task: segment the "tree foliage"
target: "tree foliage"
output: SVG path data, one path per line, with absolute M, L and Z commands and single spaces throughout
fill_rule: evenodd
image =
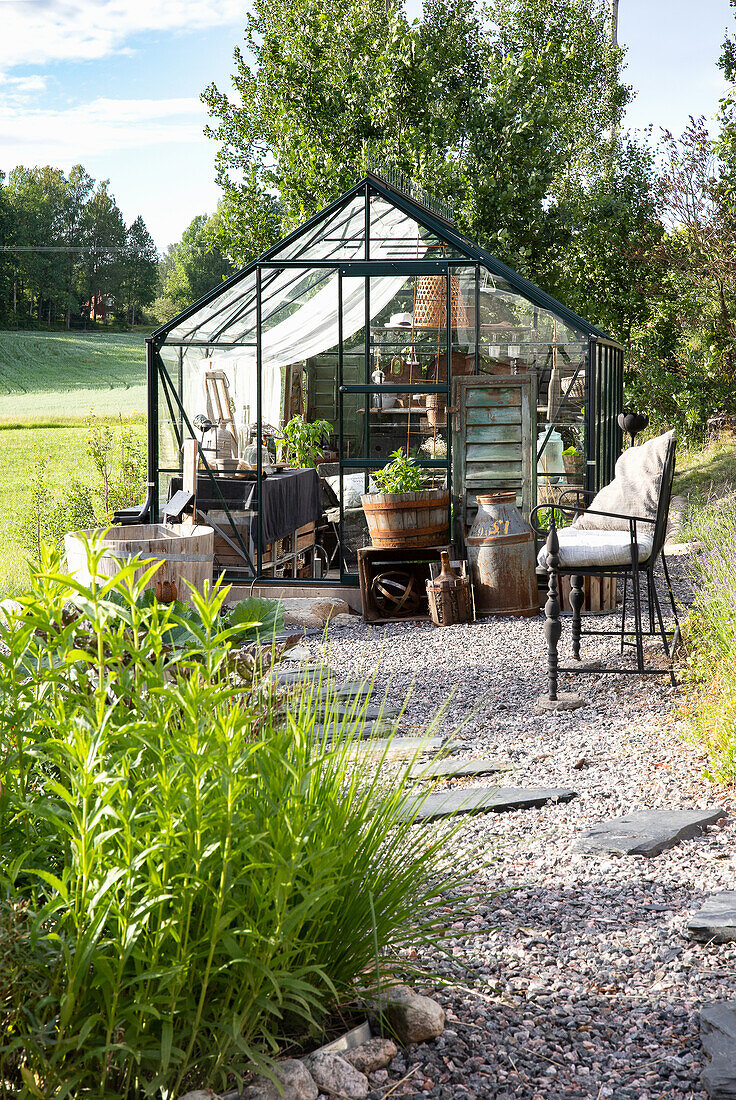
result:
M 596 0 L 492 0 L 486 7 L 473 0 L 427 0 L 421 22 L 410 24 L 400 4 L 361 0 L 349 5 L 311 0 L 256 0 L 246 26 L 246 50 L 235 49 L 234 97 L 210 85 L 203 96 L 215 121 L 208 131 L 220 144 L 217 176 L 225 195 L 220 241 L 239 262 L 247 260 L 289 228 L 337 197 L 374 162 L 397 168 L 453 207 L 458 226 L 525 273 L 549 283 L 555 278 L 555 252 L 569 235 L 567 194 L 606 162 L 607 135 L 619 120 L 629 93 L 618 77 L 622 54 L 610 44 L 604 6 Z
M 217 286 L 219 282 L 233 274 L 234 268 L 220 250 L 217 239 L 221 224 L 221 217 L 219 212 L 211 216 L 205 214 L 196 216 L 185 230 L 180 241 L 169 247 L 161 265 L 159 283 L 159 297 L 156 302 L 155 311 L 158 320 L 163 323 Z
M 89 318 L 91 301 L 108 300 L 115 318 L 133 323 L 140 310 L 150 304 L 155 296 L 158 258 L 155 246 L 140 216 L 128 228 L 106 180 L 97 184 L 81 165 L 76 165 L 67 174 L 51 166 L 28 168 L 17 165 L 6 177 L 0 172 L 0 240 L 6 249 L 0 254 L 0 323 L 23 325 L 64 323 L 67 328 Z

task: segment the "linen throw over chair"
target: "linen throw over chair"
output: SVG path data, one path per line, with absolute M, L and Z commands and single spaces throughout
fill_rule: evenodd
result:
M 548 649 L 548 697 L 551 702 L 557 701 L 558 672 L 612 672 L 662 675 L 663 669 L 645 669 L 643 637 L 661 635 L 673 683 L 672 658 L 681 632 L 664 547 L 675 466 L 676 433 L 668 432 L 639 446 L 626 449 L 616 463 L 614 480 L 595 495 L 576 489 L 562 495 L 559 505 L 537 505 L 530 518 L 536 531 L 547 538 L 538 556 L 538 564 L 548 572 L 548 596 L 545 608 L 545 632 Z M 562 575 L 571 577 L 572 651 L 574 660 L 580 660 L 580 640 L 583 635 L 619 635 L 621 652 L 630 644 L 636 650 L 636 668 L 559 668 L 557 647 L 561 633 L 558 579 Z M 620 630 L 581 630 L 584 576 L 623 577 L 624 589 Z M 665 627 L 654 575 L 655 564 L 661 559 L 675 627 L 670 633 Z M 629 579 L 631 583 L 634 631 L 626 630 L 626 602 Z M 647 580 L 648 630 L 643 628 L 641 574 Z M 571 526 L 559 528 L 559 519 L 572 516 Z M 567 503 L 565 498 L 575 494 L 575 503 Z M 592 498 L 588 507 L 583 506 L 586 498 Z M 549 523 L 541 526 L 545 516 Z

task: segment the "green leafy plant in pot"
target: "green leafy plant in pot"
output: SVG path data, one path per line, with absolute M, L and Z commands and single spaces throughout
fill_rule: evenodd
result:
M 303 415 L 297 413 L 281 430 L 279 441 L 280 458 L 291 467 L 300 469 L 316 467 L 317 463 L 322 460 L 325 438 L 332 434 L 333 426 L 325 420 L 306 421 Z
M 447 489 L 424 489 L 422 469 L 414 459 L 400 449 L 392 453 L 390 463 L 372 476 L 378 490 L 364 495 L 361 499 L 373 546 L 385 548 L 424 547 L 446 545 L 449 540 L 449 493 Z
M 570 484 L 582 486 L 583 482 L 584 468 L 584 457 L 577 447 L 573 445 L 563 450 L 562 455 L 566 479 Z

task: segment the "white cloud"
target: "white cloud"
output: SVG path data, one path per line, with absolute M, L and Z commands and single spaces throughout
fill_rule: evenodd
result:
M 34 74 L 22 76 L 10 76 L 6 74 L 0 73 L 0 85 L 3 89 L 3 94 L 12 94 L 18 96 L 23 96 L 45 90 L 47 81 L 45 77 L 39 74 Z
M 207 117 L 205 107 L 196 97 L 158 100 L 144 99 L 119 100 L 103 98 L 62 110 L 34 109 L 0 101 L 0 163 L 33 165 L 51 163 L 63 166 L 103 154 L 173 143 L 206 143 L 202 130 Z
M 50 61 L 89 60 L 102 58 L 120 49 L 125 40 L 138 33 L 192 31 L 224 25 L 243 25 L 245 6 L 241 0 L 0 0 L 0 69 L 6 70 L 21 64 L 42 65 Z

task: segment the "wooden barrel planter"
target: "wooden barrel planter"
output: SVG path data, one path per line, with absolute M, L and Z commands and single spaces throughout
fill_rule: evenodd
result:
M 190 603 L 190 589 L 186 581 L 202 593 L 205 581 L 213 582 L 214 529 L 204 525 L 175 525 L 149 524 L 145 525 L 113 526 L 108 529 L 90 529 L 68 533 L 65 537 L 65 549 L 68 569 L 80 583 L 87 585 L 91 583 L 85 542 L 103 536 L 102 543 L 105 552 L 98 566 L 98 576 L 113 577 L 130 558 L 137 556 L 160 561 L 162 565 L 145 587 L 154 591 L 162 602 L 170 602 L 175 598 Z M 149 567 L 143 565 L 136 573 L 136 580 Z
M 405 493 L 372 493 L 361 496 L 362 502 L 373 547 L 382 548 L 406 548 L 444 545 L 449 542 L 449 492 L 445 489 L 429 489 Z

